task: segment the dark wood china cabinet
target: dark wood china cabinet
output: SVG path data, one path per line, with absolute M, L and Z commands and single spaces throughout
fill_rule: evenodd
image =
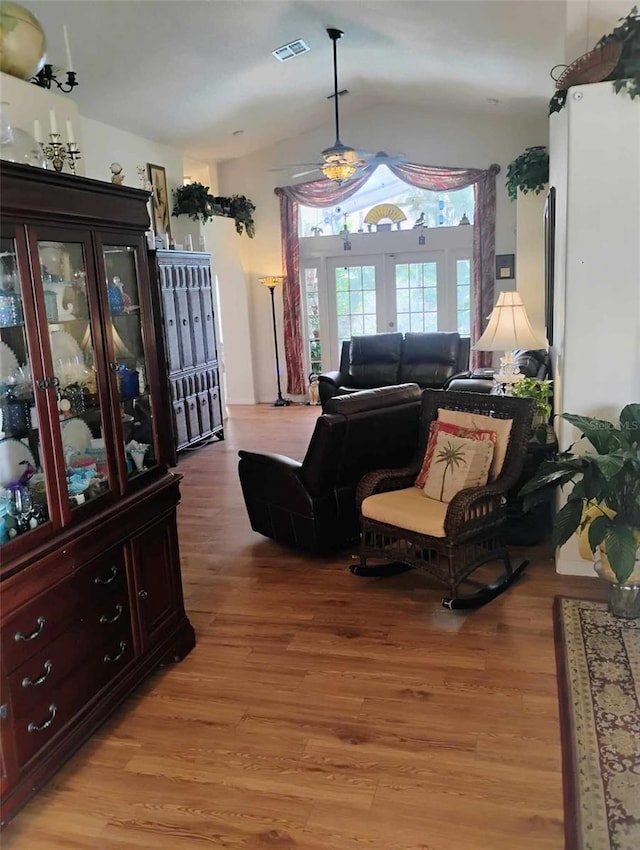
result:
M 152 670 L 163 662 L 181 659 L 194 646 L 194 633 L 184 611 L 176 523 L 180 476 L 169 471 L 171 416 L 161 332 L 159 294 L 150 284 L 145 230 L 149 227 L 146 192 L 3 161 L 0 173 L 0 572 L 1 623 L 0 768 L 3 825 Z

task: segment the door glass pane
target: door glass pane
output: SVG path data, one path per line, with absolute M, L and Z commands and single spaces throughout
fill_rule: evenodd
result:
M 90 320 L 84 252 L 82 243 L 40 241 L 38 245 L 42 284 L 52 357 L 53 375 L 58 385 L 58 412 L 64 456 L 69 504 L 73 509 L 101 495 L 110 489 L 103 425 L 103 413 L 98 393 L 94 348 Z
M 471 277 L 471 263 L 470 259 L 463 259 L 456 262 L 457 287 L 456 293 L 457 297 L 456 307 L 457 311 L 457 329 L 460 334 L 466 336 L 470 336 L 470 299 Z
M 395 277 L 397 330 L 404 333 L 409 332 L 434 332 L 438 330 L 437 302 L 437 262 L 432 262 L 400 263 L 395 266 Z
M 307 303 L 308 333 L 310 352 L 311 373 L 318 373 L 322 371 L 322 352 L 320 334 L 319 311 L 318 276 L 316 268 L 308 268 L 304 270 L 304 290 L 306 294 Z
M 25 331 L 23 302 L 14 243 L 3 237 L 0 241 L 0 546 L 19 535 L 26 533 L 49 519 L 48 502 L 42 465 L 42 458 L 33 382 Z
M 337 268 L 335 272 L 335 282 L 338 340 L 338 350 L 341 350 L 342 342 L 347 340 L 356 335 L 366 335 L 376 333 L 377 328 L 375 279 L 375 266 L 351 266 Z
M 141 320 L 141 313 L 136 266 L 135 248 L 124 246 L 113 246 L 105 245 L 103 249 L 107 287 L 107 297 L 116 362 L 112 366 L 117 373 L 117 381 L 124 439 L 125 458 L 129 477 L 136 477 L 157 463 L 156 458 L 152 418 L 152 410 L 147 377 L 147 364 Z

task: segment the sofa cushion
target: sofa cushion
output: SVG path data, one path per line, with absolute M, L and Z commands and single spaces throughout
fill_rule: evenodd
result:
M 349 385 L 361 388 L 368 388 L 392 385 L 402 383 L 413 382 L 413 379 L 398 381 L 399 366 L 402 353 L 403 338 L 401 333 L 385 333 L 366 336 L 355 336 L 351 338 L 350 354 Z
M 368 497 L 362 502 L 361 511 L 363 516 L 382 523 L 411 530 L 423 534 L 435 537 L 445 537 L 444 525 L 448 504 L 425 497 L 421 490 L 414 487 L 409 488 L 376 494 Z
M 441 388 L 448 379 L 458 372 L 458 364 L 460 344 L 460 335 L 456 332 L 449 333 L 440 332 L 436 333 L 405 333 L 402 358 L 399 372 L 400 382 L 414 382 L 425 388 Z

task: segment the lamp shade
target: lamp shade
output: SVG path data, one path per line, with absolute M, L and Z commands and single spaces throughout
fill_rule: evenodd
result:
M 277 286 L 283 283 L 284 277 L 282 276 L 269 276 L 265 277 L 261 277 L 258 279 L 259 283 L 271 289 L 273 289 Z
M 541 349 L 547 347 L 547 340 L 535 332 L 531 325 L 521 298 L 518 292 L 509 291 L 501 293 L 484 332 L 472 348 L 481 351 L 507 351 L 515 349 Z

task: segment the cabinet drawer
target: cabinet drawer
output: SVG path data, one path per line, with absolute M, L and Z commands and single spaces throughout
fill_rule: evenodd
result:
M 87 657 L 101 648 L 110 648 L 131 635 L 129 605 L 124 593 L 121 598 L 98 605 L 86 617 L 30 658 L 9 676 L 9 689 L 12 713 L 16 717 L 23 717 L 55 695 L 56 690 L 68 674 L 81 665 Z
M 201 436 L 200 426 L 198 412 L 198 403 L 196 395 L 191 395 L 186 397 L 185 401 L 189 438 L 191 441 L 196 440 Z
M 63 631 L 80 618 L 83 600 L 79 584 L 73 575 L 37 597 L 23 608 L 2 627 L 0 634 L 7 673 L 13 671 L 41 648 L 46 646 Z
M 95 694 L 123 670 L 133 657 L 133 651 L 130 628 L 97 650 L 47 694 L 23 716 L 15 721 L 15 740 L 18 765 L 22 766 L 53 741 L 57 735 Z
M 6 673 L 14 671 L 26 660 L 43 651 L 63 632 L 67 631 L 86 616 L 92 605 L 102 599 L 108 602 L 116 596 L 123 595 L 126 602 L 126 574 L 122 547 L 118 547 L 93 560 L 26 605 L 1 628 L 0 637 L 3 647 Z

